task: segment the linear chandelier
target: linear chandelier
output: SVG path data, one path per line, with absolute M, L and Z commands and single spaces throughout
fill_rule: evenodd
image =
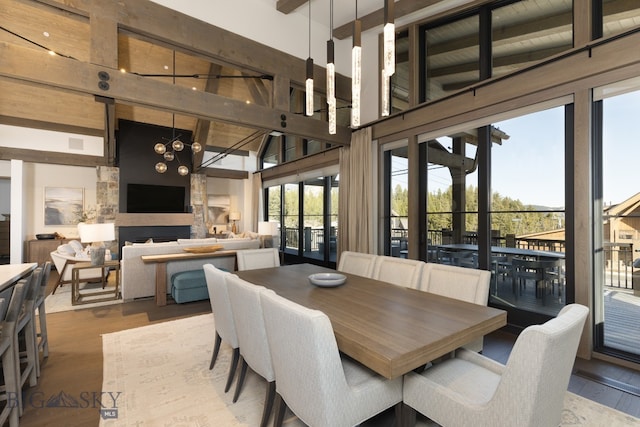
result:
M 326 79 L 327 89 L 328 118 L 329 126 L 329 134 L 336 134 L 337 129 L 336 128 L 337 117 L 336 105 L 335 82 L 335 51 L 333 37 L 333 0 L 330 0 L 330 38 L 327 42 L 327 75 Z
M 355 2 L 355 17 L 353 29 L 352 62 L 352 99 L 351 122 L 351 127 L 356 128 L 360 126 L 360 106 L 361 84 L 362 63 L 361 40 L 361 22 L 358 18 L 357 4 L 357 0 Z
M 311 0 L 308 3 L 308 29 L 309 33 L 308 38 L 308 46 L 309 56 L 306 61 L 306 93 L 305 114 L 308 116 L 312 116 L 314 113 L 314 93 L 313 70 L 313 60 L 311 56 Z
M 383 40 L 383 66 L 381 78 L 381 100 L 382 104 L 381 113 L 382 116 L 388 116 L 390 113 L 390 78 L 395 72 L 395 35 L 394 12 L 394 0 L 384 0 L 384 17 Z

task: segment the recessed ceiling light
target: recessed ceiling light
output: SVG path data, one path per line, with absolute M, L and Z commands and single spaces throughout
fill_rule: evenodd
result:
M 250 100 L 246 100 L 246 104 L 251 104 L 251 101 Z
M 169 68 L 169 66 L 168 65 L 164 65 L 163 69 L 164 68 L 166 70 L 170 69 Z
M 50 35 L 50 33 L 46 31 L 44 31 L 43 34 L 45 37 L 49 37 Z
M 121 73 L 126 73 L 126 69 L 124 68 L 122 68 L 120 69 Z
M 194 86 L 193 88 L 192 86 L 192 90 L 195 91 L 198 89 Z

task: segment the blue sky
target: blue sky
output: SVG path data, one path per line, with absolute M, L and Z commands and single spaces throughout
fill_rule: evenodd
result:
M 525 204 L 558 207 L 564 207 L 564 107 L 559 107 L 496 123 L 493 125 L 511 136 L 500 145 L 493 144 L 492 152 L 492 190 L 504 196 L 520 200 Z M 640 135 L 637 130 L 636 120 L 640 111 L 640 92 L 604 99 L 604 202 L 608 204 L 621 202 L 640 191 Z M 447 168 L 434 168 L 429 170 L 429 191 L 447 188 L 452 182 Z M 393 182 L 406 187 L 407 175 L 398 175 Z M 405 159 L 394 159 L 395 170 L 406 168 Z M 477 172 L 468 177 L 468 184 L 477 186 Z M 450 138 L 438 138 L 445 147 L 450 146 Z

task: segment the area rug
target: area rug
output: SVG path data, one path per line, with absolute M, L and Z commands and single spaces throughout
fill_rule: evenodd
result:
M 72 305 L 71 300 L 71 284 L 65 284 L 65 285 L 57 288 L 55 294 L 48 295 L 45 299 L 45 309 L 47 313 L 53 313 L 74 310 L 93 308 L 108 305 L 119 304 L 123 302 L 121 298 L 116 300 L 112 300 L 86 304 Z M 90 294 L 92 291 L 97 292 L 103 291 L 100 283 L 86 283 L 82 289 L 82 291 Z M 113 289 L 113 286 L 109 286 L 104 290 Z M 89 301 L 92 297 L 90 296 L 85 299 L 85 301 Z M 103 297 L 106 295 L 102 295 L 98 297 Z
M 102 409 L 100 426 L 135 426 L 139 425 L 195 427 L 242 426 L 258 426 L 261 416 L 266 383 L 255 374 L 249 372 L 240 399 L 232 404 L 232 392 L 223 393 L 232 350 L 227 346 L 223 345 L 214 369 L 208 370 L 214 339 L 214 319 L 211 313 L 103 335 L 104 370 L 103 375 L 103 395 L 113 396 L 113 403 Z M 561 426 L 640 426 L 640 420 L 567 391 Z M 286 418 L 285 427 L 296 427 L 305 425 L 290 413 Z M 426 426 L 436 425 L 425 419 L 419 419 L 419 425 Z

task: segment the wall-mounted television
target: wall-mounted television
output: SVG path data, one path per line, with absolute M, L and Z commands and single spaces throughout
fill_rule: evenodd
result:
M 129 183 L 127 186 L 127 213 L 185 213 L 185 187 L 177 186 L 138 184 Z

